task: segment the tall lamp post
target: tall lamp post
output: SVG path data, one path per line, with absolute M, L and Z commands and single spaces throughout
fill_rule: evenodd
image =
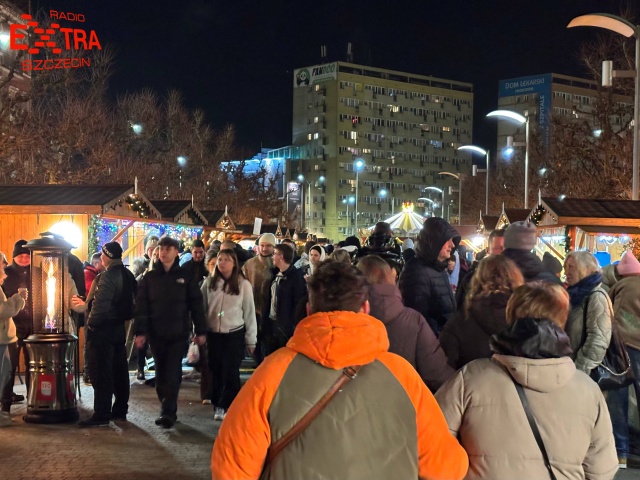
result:
M 469 151 L 473 153 L 477 153 L 486 156 L 486 167 L 485 171 L 486 175 L 485 196 L 485 215 L 488 215 L 489 201 L 489 178 L 490 152 L 480 147 L 473 145 L 464 145 L 458 148 L 459 151 Z
M 305 180 L 304 175 L 300 174 L 298 177 L 298 181 L 302 183 L 303 182 L 307 184 L 307 201 L 308 205 L 307 212 L 307 220 L 306 224 L 307 234 L 311 234 L 311 199 L 310 195 L 311 189 L 311 182 Z
M 519 123 L 525 125 L 525 143 L 517 142 L 513 143 L 513 146 L 525 146 L 524 185 L 524 208 L 528 210 L 528 184 L 529 162 L 529 115 L 524 116 L 516 112 L 508 110 L 498 110 L 490 112 L 485 116 L 489 117 L 500 117 L 509 119 Z
M 355 199 L 353 196 L 349 196 L 349 197 L 342 200 L 342 204 L 346 204 L 346 213 L 347 221 L 346 236 L 349 236 L 350 226 L 349 205 L 350 203 L 354 203 Z
M 355 197 L 355 232 L 358 236 L 358 194 L 359 176 L 359 172 L 365 167 L 365 162 L 361 159 L 357 159 L 354 163 L 354 169 L 356 173 Z
M 428 186 L 421 190 L 434 190 L 438 192 L 442 195 L 442 203 L 441 216 L 444 220 L 445 217 L 444 212 L 445 212 L 444 208 L 445 198 L 444 190 L 434 186 Z
M 425 197 L 420 197 L 416 199 L 419 201 L 426 201 L 430 202 L 430 203 L 432 207 L 436 205 L 436 202 L 433 200 L 429 198 Z
M 386 198 L 388 194 L 388 191 L 384 188 L 379 190 L 378 194 L 380 198 Z M 393 197 L 389 197 L 389 200 L 391 204 L 391 216 L 393 217 L 395 213 L 394 214 L 394 210 L 395 204 L 394 206 L 394 201 Z
M 567 28 L 591 26 L 610 30 L 620 34 L 628 38 L 635 37 L 635 70 L 618 72 L 607 69 L 606 73 L 613 76 L 626 77 L 635 76 L 634 113 L 634 136 L 632 166 L 632 200 L 639 200 L 639 186 L 640 130 L 640 74 L 640 26 L 636 26 L 627 20 L 618 16 L 604 13 L 596 13 L 577 17 L 571 20 Z M 611 86 L 611 80 L 605 78 L 605 65 L 603 65 L 603 86 Z
M 181 155 L 176 158 L 177 163 L 180 168 L 179 181 L 179 188 L 182 189 L 183 171 L 183 170 L 187 163 L 187 158 Z
M 461 225 L 461 201 L 462 193 L 461 186 L 462 178 L 461 174 L 456 174 L 449 172 L 440 172 L 437 174 L 442 175 L 446 175 L 451 176 L 457 180 L 459 184 L 458 193 L 458 225 Z M 450 195 L 451 193 L 451 187 L 449 187 L 450 189 Z

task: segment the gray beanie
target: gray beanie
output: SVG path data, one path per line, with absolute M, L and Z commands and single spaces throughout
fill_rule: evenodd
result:
M 519 221 L 510 224 L 506 230 L 504 236 L 504 245 L 505 249 L 509 248 L 514 249 L 530 251 L 535 247 L 537 239 L 537 231 L 536 227 L 533 223 L 524 221 Z

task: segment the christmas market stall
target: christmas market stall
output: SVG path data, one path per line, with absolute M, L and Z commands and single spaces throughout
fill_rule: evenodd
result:
M 640 237 L 640 202 L 627 200 L 581 199 L 544 197 L 539 199 L 538 205 L 532 210 L 530 220 L 537 225 L 539 237 L 538 252 L 550 251 L 562 261 L 568 252 L 576 250 L 587 250 L 596 255 L 601 266 L 618 261 L 624 251 L 630 249 L 637 250 Z

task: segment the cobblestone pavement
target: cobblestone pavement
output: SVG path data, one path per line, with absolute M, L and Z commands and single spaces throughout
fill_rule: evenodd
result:
M 210 479 L 210 459 L 212 447 L 220 422 L 214 422 L 212 407 L 201 403 L 198 382 L 186 379 L 182 383 L 178 407 L 178 421 L 174 428 L 166 430 L 153 424 L 159 413 L 160 405 L 153 388 L 136 380 L 132 373 L 131 392 L 127 422 L 111 422 L 109 426 L 81 428 L 75 423 L 49 425 L 26 423 L 21 419 L 26 412 L 26 402 L 13 405 L 11 411 L 14 424 L 0 430 L 0 480 L 12 480 L 115 479 L 119 480 L 180 479 Z M 81 419 L 92 414 L 93 392 L 92 387 L 81 385 L 82 399 L 78 402 Z M 26 387 L 17 384 L 14 392 L 26 395 Z
M 12 406 L 13 426 L 0 429 L 0 480 L 73 480 L 77 479 L 110 480 L 152 480 L 156 479 L 185 480 L 210 479 L 210 458 L 213 442 L 220 423 L 213 421 L 212 406 L 201 404 L 198 383 L 188 377 L 183 381 L 179 397 L 178 422 L 174 428 L 165 431 L 153 423 L 159 412 L 159 405 L 154 388 L 136 380 L 132 372 L 128 422 L 113 422 L 107 427 L 80 428 L 76 423 L 48 425 L 26 423 L 21 419 L 26 412 L 26 401 Z M 93 392 L 92 387 L 81 384 L 82 397 L 78 404 L 81 419 L 92 414 Z M 615 480 L 636 480 L 640 478 L 640 458 L 634 456 L 630 461 L 630 468 L 619 472 Z M 24 385 L 16 385 L 15 392 L 27 395 Z

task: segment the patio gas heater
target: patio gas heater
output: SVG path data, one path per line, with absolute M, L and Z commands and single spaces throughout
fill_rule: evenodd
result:
M 57 423 L 74 421 L 78 419 L 74 370 L 73 363 L 77 346 L 77 337 L 71 333 L 68 308 L 69 304 L 69 291 L 68 256 L 72 246 L 59 236 L 50 232 L 40 233 L 41 238 L 29 241 L 25 246 L 31 253 L 31 280 L 29 299 L 33 320 L 33 334 L 24 341 L 30 355 L 29 369 L 30 375 L 26 421 L 32 423 Z

